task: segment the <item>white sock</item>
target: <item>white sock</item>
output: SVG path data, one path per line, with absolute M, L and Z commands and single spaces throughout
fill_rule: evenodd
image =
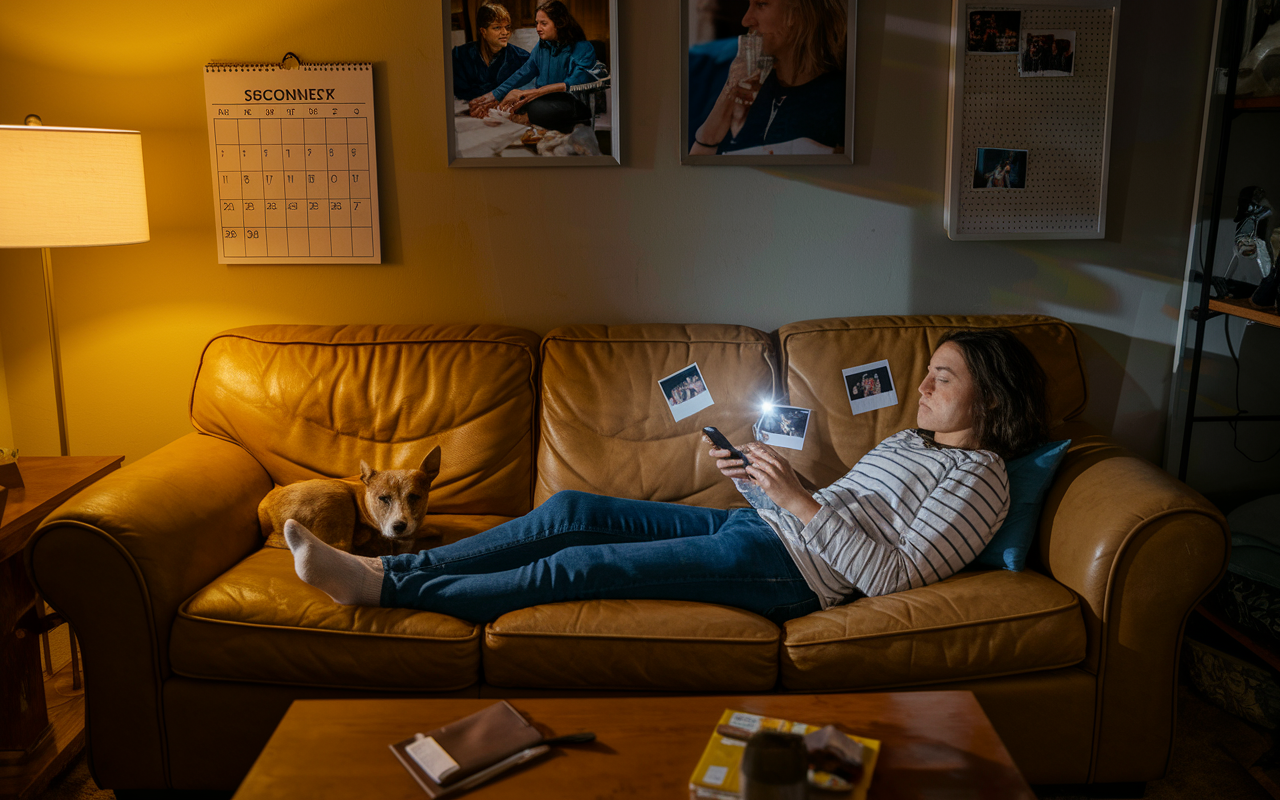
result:
M 294 519 L 285 521 L 284 535 L 295 562 L 295 571 L 303 581 L 325 592 L 338 604 L 379 607 L 384 572 L 381 559 L 374 557 L 361 557 L 336 549 L 320 540 Z

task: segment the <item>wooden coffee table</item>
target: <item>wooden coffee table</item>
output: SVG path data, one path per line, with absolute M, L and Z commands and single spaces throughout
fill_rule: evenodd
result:
M 981 796 L 984 800 L 1035 799 L 971 691 L 863 694 L 527 699 L 509 701 L 549 735 L 591 730 L 599 734 L 596 743 L 553 748 L 552 753 L 464 795 L 480 799 L 557 800 L 604 797 L 688 798 L 688 780 L 723 709 L 729 708 L 815 724 L 832 723 L 846 731 L 879 739 L 884 743 L 870 791 L 871 799 Z M 367 798 L 422 800 L 427 796 L 387 748 L 390 744 L 464 716 L 495 702 L 491 699 L 380 699 L 372 700 L 300 700 L 293 703 L 235 795 L 235 800 L 284 797 Z

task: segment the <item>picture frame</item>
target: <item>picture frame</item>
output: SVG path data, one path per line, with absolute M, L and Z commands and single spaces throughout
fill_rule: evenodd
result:
M 818 77 L 790 87 L 779 80 L 779 71 L 770 52 L 770 20 L 761 17 L 743 0 L 681 0 L 680 73 L 680 156 L 682 165 L 748 165 L 853 164 L 857 21 L 857 0 L 844 0 L 845 41 L 842 52 L 831 52 L 816 32 L 823 29 L 821 22 L 833 16 L 817 4 L 805 23 L 815 47 L 801 50 L 806 63 L 782 65 L 782 73 L 819 70 Z M 731 98 L 737 106 L 749 106 L 742 114 L 734 113 L 726 87 L 730 72 L 747 68 L 763 78 L 739 82 L 740 96 Z M 729 129 L 714 143 L 696 140 L 697 133 L 711 119 L 711 130 Z M 822 68 L 843 56 L 843 77 L 834 70 Z M 745 36 L 748 26 L 760 32 L 753 40 Z M 834 98 L 839 98 L 842 105 L 837 112 Z M 749 93 L 750 101 L 737 103 Z
M 510 86 L 511 92 L 501 92 L 509 79 L 518 79 L 519 68 L 533 59 L 534 48 L 538 45 L 537 18 L 540 0 L 441 0 L 442 38 L 445 83 L 444 104 L 448 165 L 452 167 L 528 167 L 620 165 L 622 146 L 618 71 L 620 67 L 617 0 L 560 0 L 584 38 L 557 49 L 549 62 L 555 78 L 566 72 L 565 80 L 545 84 L 568 83 L 568 92 L 555 92 L 520 103 L 520 90 L 542 88 L 545 76 L 535 73 L 531 83 Z M 509 39 L 480 53 L 486 39 L 477 18 L 484 5 L 496 5 L 509 13 Z M 477 110 L 471 102 L 477 89 L 492 97 Z M 510 94 L 509 103 L 496 104 L 494 94 Z M 491 34 L 501 21 L 495 21 L 487 27 Z M 489 87 L 497 78 L 497 88 Z
M 947 169 L 945 180 L 943 226 L 952 241 L 1094 239 L 1105 236 L 1120 0 L 1033 0 L 998 6 L 1019 11 L 1019 46 L 1015 52 L 1003 46 L 995 52 L 975 52 L 972 15 L 991 12 L 992 3 L 953 0 L 951 91 L 948 102 Z

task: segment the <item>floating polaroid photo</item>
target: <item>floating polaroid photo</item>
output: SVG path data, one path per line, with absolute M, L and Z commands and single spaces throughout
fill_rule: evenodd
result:
M 769 405 L 753 427 L 757 440 L 773 446 L 797 450 L 802 450 L 811 412 L 810 409 L 789 406 Z
M 1021 189 L 1026 188 L 1028 156 L 1028 150 L 1015 150 L 995 148 L 977 148 L 973 184 L 973 189 Z
M 1073 75 L 1075 47 L 1075 32 L 1067 30 L 1029 30 L 1022 35 L 1019 56 L 1019 77 L 1064 77 Z
M 1014 10 L 978 10 L 969 11 L 967 52 L 982 54 L 1017 54 L 1020 35 L 1020 11 Z
M 660 389 L 676 421 L 683 419 L 714 404 L 696 362 L 691 365 L 658 381 Z
M 898 399 L 887 359 L 842 370 L 853 414 L 855 415 L 898 404 Z

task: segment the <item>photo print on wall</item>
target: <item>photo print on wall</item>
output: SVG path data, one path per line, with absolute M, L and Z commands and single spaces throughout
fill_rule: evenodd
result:
M 1019 77 L 1065 77 L 1073 75 L 1075 48 L 1075 32 L 1068 30 L 1028 30 L 1021 38 L 1021 48 L 1019 58 Z
M 995 148 L 977 148 L 973 185 L 973 189 L 1022 189 L 1026 187 L 1028 156 L 1028 150 L 1014 150 Z
M 797 450 L 802 450 L 812 410 L 793 406 L 768 405 L 753 428 L 757 440 L 773 446 Z
M 842 370 L 852 412 L 855 415 L 898 404 L 898 399 L 887 359 Z
M 721 164 L 850 163 L 853 144 L 853 75 L 856 34 L 856 0 L 792 0 L 766 3 L 747 0 L 682 0 L 682 164 Z
M 675 420 L 679 421 L 714 404 L 714 403 L 696 362 L 691 365 L 659 380 L 659 388 Z
M 618 163 L 619 138 L 615 68 L 617 61 L 616 0 L 441 0 L 444 18 L 444 53 L 450 165 L 460 166 L 568 165 Z
M 968 20 L 967 52 L 985 54 L 1008 54 L 1017 53 L 1019 48 L 1021 12 L 1016 10 L 1003 10 L 980 9 L 969 11 Z

